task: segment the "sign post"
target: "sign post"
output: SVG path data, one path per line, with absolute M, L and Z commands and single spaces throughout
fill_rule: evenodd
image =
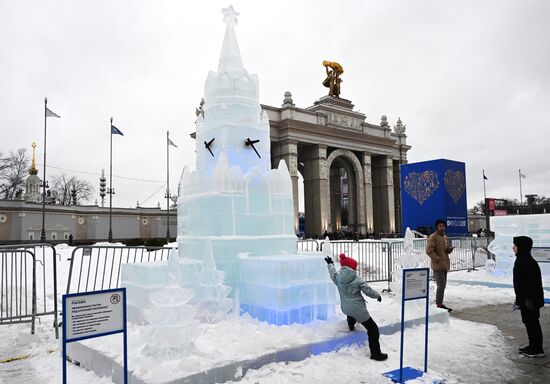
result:
M 127 355 L 126 288 L 114 289 L 90 292 L 70 294 L 63 295 L 62 300 L 63 321 L 62 326 L 62 366 L 63 384 L 67 384 L 67 343 L 78 341 L 120 333 L 123 333 L 124 375 L 124 383 L 128 384 Z
M 384 375 L 390 378 L 395 382 L 402 383 L 406 380 L 410 380 L 422 376 L 422 372 L 416 369 L 409 367 L 403 368 L 404 338 L 405 310 L 405 305 L 406 301 L 414 300 L 425 299 L 425 335 L 424 358 L 424 372 L 427 372 L 428 350 L 428 330 L 429 308 L 429 268 L 415 268 L 413 269 L 403 269 L 402 284 L 402 300 L 401 323 L 400 356 L 400 365 L 397 376 L 397 370 L 386 372 Z

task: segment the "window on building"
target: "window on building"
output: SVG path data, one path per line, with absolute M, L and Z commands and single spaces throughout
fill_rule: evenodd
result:
M 28 240 L 33 241 L 34 239 L 34 234 L 33 232 L 29 232 L 28 235 Z
M 52 232 L 51 236 L 51 240 L 57 240 L 57 234 L 56 232 Z

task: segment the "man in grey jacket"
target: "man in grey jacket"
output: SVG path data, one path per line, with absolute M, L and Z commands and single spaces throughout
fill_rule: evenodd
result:
M 357 275 L 356 271 L 358 263 L 352 258 L 346 257 L 343 253 L 339 255 L 341 267 L 337 272 L 332 259 L 329 255 L 325 259 L 328 269 L 330 277 L 337 287 L 340 295 L 341 307 L 343 313 L 347 315 L 347 320 L 350 331 L 353 331 L 356 322 L 361 323 L 367 330 L 369 347 L 371 354 L 371 359 L 379 361 L 387 360 L 387 354 L 381 352 L 379 340 L 379 329 L 367 310 L 366 303 L 362 293 L 381 302 L 381 295 L 370 287 L 367 284 L 362 278 Z

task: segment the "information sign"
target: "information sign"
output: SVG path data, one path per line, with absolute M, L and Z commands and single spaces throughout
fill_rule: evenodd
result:
M 425 269 L 412 269 L 404 271 L 404 299 L 407 300 L 425 298 L 427 294 L 428 286 L 428 278 L 429 270 Z
M 75 296 L 70 297 L 66 300 L 65 307 L 67 330 L 66 337 L 67 341 L 72 341 L 76 339 L 87 338 L 97 335 L 104 335 L 123 331 L 124 326 L 123 317 L 123 312 L 124 304 L 122 298 L 122 292 L 119 291 L 115 292 L 108 292 L 85 295 Z
M 63 308 L 62 312 L 63 316 L 62 328 L 63 332 L 62 343 L 63 375 L 63 384 L 67 383 L 66 354 L 67 356 L 66 344 L 72 342 L 119 333 L 123 333 L 124 365 L 124 383 L 128 383 L 127 366 L 127 340 L 126 317 L 126 288 L 106 290 L 63 295 L 62 302 Z
M 413 269 L 403 269 L 402 279 L 402 300 L 401 323 L 400 358 L 400 365 L 399 369 L 384 373 L 384 376 L 391 378 L 395 383 L 403 383 L 407 381 L 421 377 L 423 373 L 420 370 L 409 367 L 403 367 L 404 336 L 405 312 L 405 305 L 406 301 L 421 299 L 425 299 L 425 337 L 424 360 L 424 372 L 427 372 L 428 346 L 428 330 L 429 308 L 429 268 L 415 268 Z

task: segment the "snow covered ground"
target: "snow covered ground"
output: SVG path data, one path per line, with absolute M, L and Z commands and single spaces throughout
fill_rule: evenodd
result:
M 305 342 L 313 342 L 346 329 L 344 317 L 340 314 L 337 319 L 312 325 L 300 325 L 288 327 L 277 327 L 248 318 L 233 318 L 213 326 L 198 326 L 196 343 L 200 354 L 164 365 L 158 369 L 139 357 L 139 351 L 142 347 L 137 327 L 129 336 L 130 354 L 129 365 L 131 370 L 140 370 L 146 373 L 152 381 L 160 382 L 167 370 L 195 371 L 208 368 L 220 361 L 221 357 L 231 355 L 241 359 L 257 356 L 284 346 L 293 346 Z M 480 377 L 490 377 L 492 382 L 498 382 L 500 378 L 511 378 L 517 373 L 512 362 L 506 358 L 506 346 L 505 339 L 496 327 L 451 318 L 448 324 L 435 323 L 430 325 L 429 359 L 428 374 L 421 382 L 431 382 L 435 378 L 443 378 L 448 382 L 474 383 L 483 381 Z M 240 382 L 247 383 L 334 383 L 338 382 L 371 383 L 390 383 L 389 379 L 383 377 L 382 373 L 399 367 L 399 333 L 381 336 L 382 347 L 391 357 L 385 362 L 370 361 L 368 347 L 347 347 L 339 351 L 313 357 L 301 362 L 285 364 L 270 364 L 258 370 L 248 372 Z M 55 340 L 50 317 L 45 317 L 37 327 L 36 335 L 30 336 L 30 326 L 26 324 L 0 326 L 0 360 L 13 357 L 30 355 L 23 359 L 0 364 L 0 383 L 59 383 L 61 378 L 61 361 L 59 341 Z M 445 303 L 456 310 L 464 308 L 513 302 L 513 290 L 506 288 L 493 288 L 450 283 L 447 288 Z M 399 301 L 390 294 L 384 294 L 382 303 L 370 301 L 369 310 L 379 326 L 398 321 L 400 314 Z M 422 368 L 423 326 L 406 331 L 406 345 L 405 365 Z M 96 384 L 112 383 L 111 378 L 101 378 L 69 363 L 69 382 Z M 58 291 L 61 296 L 66 286 L 70 248 L 57 247 L 61 256 L 58 268 Z M 87 341 L 104 345 L 115 356 L 120 353 L 120 335 Z M 372 283 L 373 287 L 380 291 L 387 287 L 387 283 Z M 407 318 L 419 312 L 414 305 L 410 305 Z M 472 279 L 477 273 L 480 279 L 486 275 L 484 271 L 467 273 Z M 432 283 L 430 296 L 435 298 L 435 287 Z M 430 311 L 440 311 L 432 306 Z M 500 368 L 495 374 L 494 366 Z

